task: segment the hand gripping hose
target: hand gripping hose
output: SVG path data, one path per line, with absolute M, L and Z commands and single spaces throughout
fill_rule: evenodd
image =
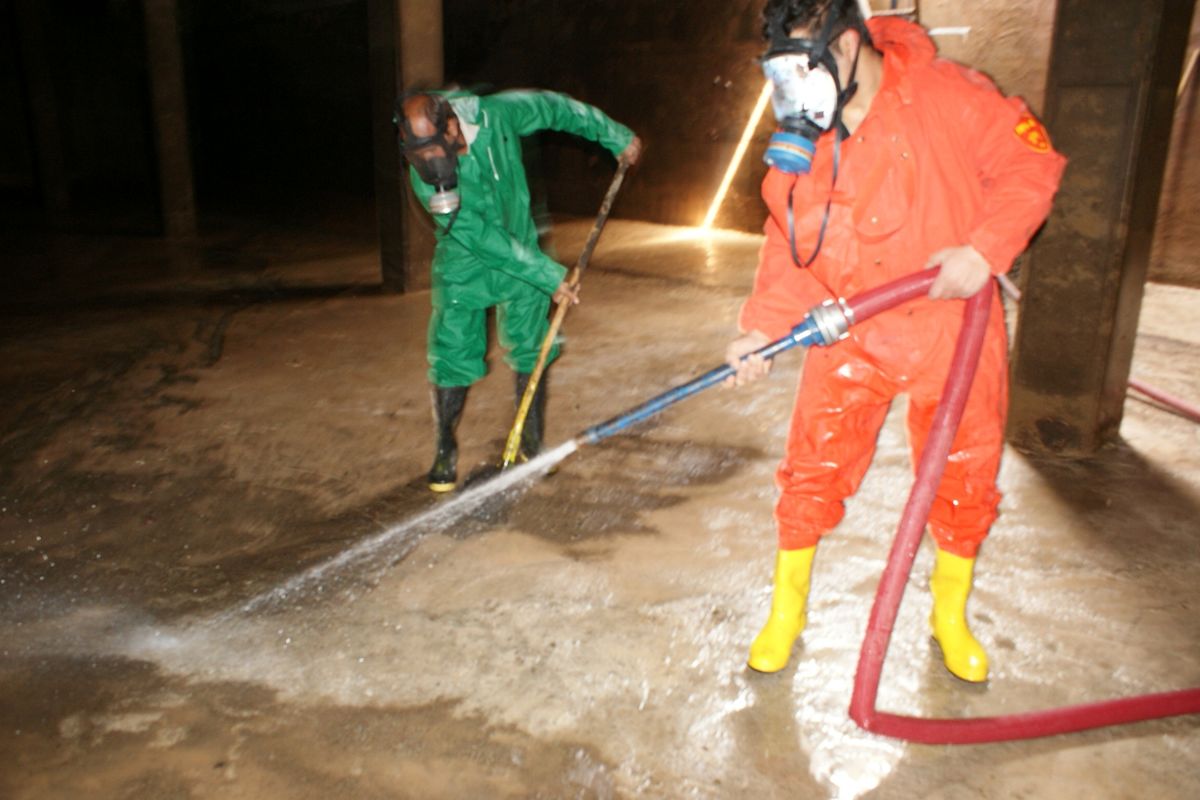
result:
M 910 741 L 934 744 L 968 744 L 1036 738 L 1146 720 L 1200 712 L 1200 688 L 1147 695 L 1011 715 L 968 719 L 917 718 L 876 711 L 875 705 L 881 672 L 897 612 L 975 373 L 985 333 L 993 290 L 991 283 L 966 303 L 965 317 L 941 401 L 935 417 L 874 603 L 860 655 L 850 707 L 850 716 L 862 729 Z

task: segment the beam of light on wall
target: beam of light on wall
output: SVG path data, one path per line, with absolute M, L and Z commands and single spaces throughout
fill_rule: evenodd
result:
M 1189 82 L 1197 63 L 1197 58 L 1200 53 L 1200 48 L 1193 47 L 1190 52 L 1186 66 L 1181 76 L 1176 95 L 1177 100 L 1181 97 Z
M 738 169 L 771 95 L 772 83 L 766 80 L 729 165 L 707 213 L 700 227 L 703 231 L 710 229 Z

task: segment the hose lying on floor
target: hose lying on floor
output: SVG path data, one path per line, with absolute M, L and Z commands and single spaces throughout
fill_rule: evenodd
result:
M 884 659 L 902 597 L 972 382 L 985 332 L 993 289 L 990 284 L 967 302 L 964 321 L 946 384 L 916 475 L 877 593 L 860 653 L 850 707 L 850 718 L 867 731 L 911 741 L 935 744 L 968 744 L 1034 738 L 1172 716 L 1200 713 L 1200 688 L 1161 693 L 1011 715 L 965 719 L 918 718 L 876 711 L 875 706 Z

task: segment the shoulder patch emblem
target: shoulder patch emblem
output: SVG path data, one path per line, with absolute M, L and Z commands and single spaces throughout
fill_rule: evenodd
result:
M 1039 153 L 1047 153 L 1051 149 L 1049 137 L 1045 128 L 1037 119 L 1030 115 L 1025 115 L 1020 118 L 1014 128 L 1014 133 L 1029 149 Z

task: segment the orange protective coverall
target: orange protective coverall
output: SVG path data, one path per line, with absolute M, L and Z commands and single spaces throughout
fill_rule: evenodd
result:
M 770 213 L 753 290 L 739 317 L 742 331 L 759 330 L 774 339 L 785 334 L 808 309 L 829 297 L 847 297 L 922 269 L 933 252 L 949 247 L 973 244 L 997 274 L 1005 273 L 1047 215 L 1066 160 L 1052 149 L 1045 131 L 1019 99 L 1005 97 L 980 73 L 936 57 L 934 45 L 921 27 L 892 17 L 868 22 L 876 46 L 884 55 L 884 79 L 865 119 L 841 146 L 840 164 L 822 249 L 810 269 L 798 269 L 789 252 L 786 207 L 792 192 L 797 252 L 802 264 L 812 254 L 830 194 L 834 156 L 834 134 L 825 134 L 818 143 L 811 174 L 798 177 L 770 169 L 761 189 Z M 908 429 L 913 461 L 919 458 L 940 396 L 961 324 L 964 302 L 921 298 L 885 312 L 851 329 L 851 337 L 832 346 L 809 349 L 797 395 L 785 457 L 776 474 L 782 493 L 776 508 L 780 550 L 808 548 L 842 519 L 844 499 L 855 492 L 872 458 L 878 433 L 894 395 L 909 393 Z M 995 518 L 1000 496 L 995 483 L 1002 447 L 1007 398 L 1007 341 L 999 298 L 994 302 L 980 363 L 929 522 L 939 548 L 963 557 L 973 557 Z

